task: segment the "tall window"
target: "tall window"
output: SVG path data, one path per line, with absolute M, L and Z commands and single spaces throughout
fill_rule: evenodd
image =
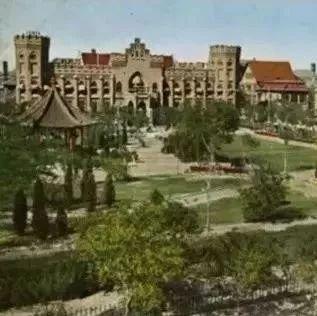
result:
M 117 82 L 116 85 L 116 91 L 117 93 L 121 93 L 122 91 L 122 86 L 121 82 Z
M 31 74 L 35 74 L 37 71 L 37 64 L 36 63 L 32 63 L 30 66 L 30 68 Z

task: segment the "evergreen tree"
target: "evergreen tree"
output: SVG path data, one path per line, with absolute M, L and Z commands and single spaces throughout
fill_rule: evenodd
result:
M 111 207 L 113 204 L 115 200 L 115 187 L 113 182 L 113 178 L 111 173 L 108 173 L 105 180 L 104 185 L 104 193 L 103 191 L 104 197 L 104 204 L 105 204 L 109 207 Z
M 153 204 L 158 205 L 163 203 L 164 199 L 164 197 L 160 191 L 156 189 L 154 189 L 151 194 L 150 196 L 150 200 Z
M 286 200 L 287 188 L 283 182 L 284 178 L 280 174 L 269 167 L 265 166 L 260 166 L 259 168 L 254 170 L 254 174 L 251 180 L 252 186 L 241 190 L 241 195 L 243 206 L 243 214 L 246 221 L 251 222 L 273 220 L 283 217 L 283 213 L 285 210 L 284 206 L 288 205 Z M 288 216 L 288 211 L 284 213 Z
M 64 180 L 64 186 L 65 196 L 67 203 L 68 206 L 72 204 L 73 200 L 73 169 L 71 164 L 69 163 L 68 162 L 67 167 Z
M 45 240 L 47 237 L 49 233 L 49 220 L 47 215 L 45 205 L 46 207 L 46 201 L 43 184 L 39 178 L 38 177 L 34 185 L 33 198 L 33 212 L 32 225 L 36 235 L 41 239 Z
M 88 201 L 87 200 L 87 183 L 90 171 L 86 166 L 83 170 L 83 175 L 80 183 L 81 199 L 84 202 Z
M 97 191 L 96 184 L 93 172 L 89 172 L 87 177 L 86 190 L 86 194 L 88 205 L 87 211 L 90 212 L 96 211 L 95 210 L 97 199 Z
M 126 123 L 123 123 L 122 128 L 122 144 L 125 145 L 128 143 L 128 139 L 127 130 Z
M 63 206 L 60 206 L 57 213 L 55 222 L 56 232 L 58 236 L 65 236 L 68 232 L 68 221 L 67 214 Z
M 27 223 L 27 201 L 23 189 L 19 189 L 21 190 L 18 190 L 15 196 L 14 202 L 13 217 L 13 222 L 15 231 L 20 235 L 24 234 Z

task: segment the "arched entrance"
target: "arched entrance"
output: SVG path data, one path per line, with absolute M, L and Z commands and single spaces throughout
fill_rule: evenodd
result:
M 145 115 L 146 113 L 146 105 L 144 101 L 140 101 L 138 104 L 137 109 L 139 111 L 143 111 Z
M 150 107 L 152 110 L 152 121 L 153 125 L 160 125 L 161 123 L 161 112 L 159 100 L 156 98 L 151 98 L 150 101 Z
M 130 100 L 128 103 L 127 107 L 128 111 L 129 114 L 133 114 L 134 110 L 134 105 L 132 101 Z

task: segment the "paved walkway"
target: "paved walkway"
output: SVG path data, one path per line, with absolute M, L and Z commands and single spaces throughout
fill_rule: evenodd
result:
M 253 130 L 246 128 L 241 128 L 235 133 L 238 134 L 249 134 L 257 138 L 261 139 L 278 143 L 284 144 L 284 140 L 282 138 L 269 136 L 257 134 Z M 308 148 L 314 149 L 317 149 L 317 145 L 313 143 L 309 143 L 300 141 L 290 140 L 288 143 L 289 145 Z
M 198 205 L 203 204 L 211 203 L 224 198 L 231 198 L 238 197 L 239 195 L 238 191 L 234 189 L 220 189 L 216 190 L 213 190 L 207 193 L 205 192 L 182 194 L 173 195 L 172 200 L 179 202 L 186 206 L 190 207 L 194 207 Z
M 244 232 L 260 230 L 267 232 L 274 232 L 283 231 L 291 227 L 298 226 L 302 226 L 317 225 L 317 219 L 313 218 L 309 218 L 302 220 L 296 220 L 289 223 L 246 223 L 228 224 L 224 224 L 212 225 L 210 230 L 207 232 L 203 232 L 201 236 L 207 236 L 215 234 L 220 235 L 230 232 Z

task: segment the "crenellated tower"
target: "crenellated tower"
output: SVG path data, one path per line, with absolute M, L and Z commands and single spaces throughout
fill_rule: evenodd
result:
M 215 99 L 219 99 L 231 102 L 235 104 L 236 102 L 236 92 L 238 84 L 239 76 L 240 59 L 241 51 L 241 47 L 237 46 L 217 45 L 213 45 L 215 46 L 210 46 L 208 66 L 214 73 L 215 83 Z
M 49 51 L 50 41 L 49 37 L 43 36 L 37 32 L 27 32 L 26 34 L 16 35 L 14 39 L 16 58 L 16 80 L 17 84 L 16 93 L 16 102 L 19 104 L 25 101 L 29 101 L 40 97 L 43 91 L 44 85 L 48 84 L 50 71 L 49 66 Z

